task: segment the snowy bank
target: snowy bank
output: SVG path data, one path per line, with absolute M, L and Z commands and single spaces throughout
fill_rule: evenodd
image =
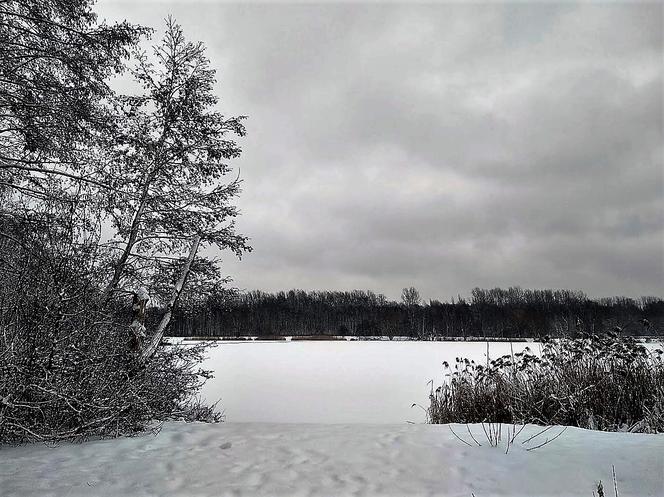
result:
M 472 425 L 472 432 L 483 447 L 464 445 L 452 435 L 447 425 L 411 425 L 222 423 L 218 425 L 167 423 L 158 435 L 61 445 L 55 448 L 38 445 L 0 448 L 0 492 L 3 497 L 58 496 L 335 496 L 461 496 L 465 497 L 514 496 L 540 497 L 549 495 L 590 497 L 597 481 L 602 480 L 609 495 L 613 495 L 611 470 L 615 465 L 621 497 L 661 497 L 664 493 L 664 435 L 654 435 L 598 432 L 569 428 L 561 437 L 539 449 L 527 452 L 526 448 L 558 431 L 555 427 L 526 445 L 519 443 L 542 429 L 531 425 L 525 428 L 507 455 L 503 449 L 490 447 L 480 426 Z M 464 425 L 455 425 L 455 432 L 472 443 Z

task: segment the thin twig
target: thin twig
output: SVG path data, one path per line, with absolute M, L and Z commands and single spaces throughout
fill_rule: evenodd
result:
M 467 422 L 466 426 L 469 434 L 473 440 L 477 445 L 481 447 L 481 445 L 476 439 L 473 435 L 469 427 L 469 425 Z
M 543 430 L 530 437 L 522 442 L 522 444 L 526 444 L 527 443 L 538 436 L 544 433 L 550 429 L 553 428 L 553 425 L 547 427 Z
M 458 436 L 454 431 L 451 426 L 452 425 L 448 425 L 449 428 L 453 435 L 459 440 L 470 447 L 472 447 L 472 445 Z
M 566 431 L 568 427 L 566 426 L 563 430 L 550 440 L 548 439 L 544 442 L 543 443 L 536 446 L 525 449 L 528 451 L 534 450 L 548 444 L 556 439 L 560 436 Z
M 514 441 L 518 435 L 522 432 L 526 425 L 522 425 L 520 429 L 514 434 L 513 435 L 512 439 L 512 443 L 514 443 Z

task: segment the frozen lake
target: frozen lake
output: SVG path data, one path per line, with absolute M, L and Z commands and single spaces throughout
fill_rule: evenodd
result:
M 214 371 L 215 376 L 203 389 L 203 397 L 210 401 L 220 400 L 219 405 L 229 422 L 331 423 L 385 423 L 424 422 L 425 414 L 419 407 L 410 407 L 415 402 L 427 409 L 431 380 L 438 386 L 443 380 L 443 360 L 453 365 L 456 357 L 466 357 L 480 363 L 486 361 L 486 342 L 342 341 L 317 342 L 313 341 L 281 341 L 277 342 L 224 342 L 209 351 L 209 357 L 203 367 Z M 510 343 L 492 341 L 489 345 L 489 354 L 491 358 L 510 353 Z M 519 352 L 528 346 L 535 351 L 539 350 L 537 343 L 514 342 L 514 352 Z

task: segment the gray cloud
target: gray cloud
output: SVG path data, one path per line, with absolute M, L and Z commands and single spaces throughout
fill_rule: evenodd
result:
M 223 110 L 229 114 L 248 114 L 248 137 L 243 141 L 244 155 L 237 163 L 245 180 L 239 227 L 251 237 L 255 251 L 238 263 L 225 254 L 226 267 L 240 287 L 273 290 L 293 287 L 342 289 L 370 288 L 396 298 L 404 285 L 416 285 L 426 297 L 448 298 L 477 286 L 567 287 L 583 290 L 594 296 L 662 294 L 664 278 L 664 222 L 663 21 L 661 4 L 376 5 L 372 4 L 306 5 L 128 2 L 102 0 L 97 6 L 102 16 L 158 26 L 162 18 L 172 12 L 190 37 L 203 40 L 219 76 Z

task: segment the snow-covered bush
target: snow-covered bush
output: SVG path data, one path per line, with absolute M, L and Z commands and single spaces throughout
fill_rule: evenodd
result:
M 4 221 L 2 228 L 2 263 L 0 267 L 0 443 L 17 443 L 27 441 L 46 441 L 129 434 L 145 429 L 152 421 L 173 418 L 219 420 L 219 416 L 202 408 L 194 396 L 209 373 L 198 368 L 206 345 L 185 346 L 176 344 L 160 347 L 150 361 L 140 362 L 130 347 L 129 312 L 113 311 L 101 307 L 101 294 L 92 262 L 94 246 L 80 246 L 58 242 L 56 230 L 46 232 L 29 225 L 19 225 Z
M 664 432 L 664 362 L 662 349 L 648 350 L 630 337 L 609 334 L 602 336 L 593 335 L 575 339 L 543 340 L 541 354 L 534 354 L 527 348 L 524 352 L 502 356 L 484 366 L 460 357 L 453 366 L 445 364 L 447 371 L 445 383 L 431 392 L 428 416 L 431 423 L 476 422 L 534 423 L 545 425 L 559 424 L 608 431 Z

